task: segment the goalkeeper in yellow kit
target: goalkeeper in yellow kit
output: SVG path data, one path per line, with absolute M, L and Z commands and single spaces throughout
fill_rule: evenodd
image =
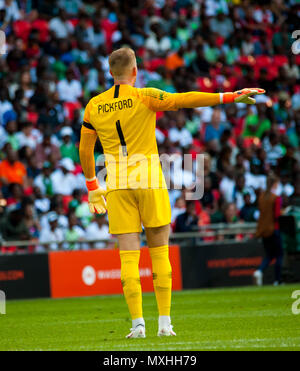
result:
M 238 102 L 254 104 L 255 100 L 250 96 L 264 93 L 263 89 L 245 89 L 231 93 L 210 93 L 192 92 L 171 94 L 154 88 L 134 88 L 137 72 L 136 58 L 133 49 L 122 48 L 113 52 L 109 59 L 110 71 L 114 79 L 114 86 L 90 100 L 85 110 L 79 149 L 81 162 L 89 194 L 89 205 L 91 212 L 104 213 L 107 207 L 110 233 L 117 235 L 120 253 L 121 267 L 121 278 L 124 294 L 132 319 L 132 328 L 127 338 L 145 337 L 145 325 L 142 309 L 142 296 L 139 272 L 140 244 L 139 236 L 144 226 L 152 263 L 153 281 L 159 315 L 158 326 L 158 336 L 172 336 L 176 335 L 172 328 L 170 317 L 172 277 L 172 269 L 170 264 L 168 246 L 171 211 L 167 188 L 158 158 L 158 153 L 155 135 L 156 112 Z M 107 174 L 107 190 L 105 191 L 100 187 L 95 174 L 94 147 L 98 136 L 104 151 Z

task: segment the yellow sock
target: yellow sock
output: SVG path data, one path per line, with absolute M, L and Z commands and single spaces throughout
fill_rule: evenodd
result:
M 170 316 L 171 301 L 172 279 L 172 270 L 171 265 L 169 259 L 169 248 L 167 244 L 163 246 L 149 248 L 151 258 L 152 262 L 153 282 L 156 298 L 159 314 L 161 316 Z
M 140 250 L 129 251 L 120 251 L 121 267 L 121 280 L 123 288 L 125 299 L 127 303 L 132 320 L 143 317 L 142 310 L 142 293 L 140 281 L 139 268 Z

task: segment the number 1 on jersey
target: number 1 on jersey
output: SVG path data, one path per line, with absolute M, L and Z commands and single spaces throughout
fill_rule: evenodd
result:
M 120 141 L 122 148 L 122 152 L 123 156 L 128 156 L 127 148 L 123 133 L 121 127 L 120 122 L 118 119 L 116 122 L 116 126 Z

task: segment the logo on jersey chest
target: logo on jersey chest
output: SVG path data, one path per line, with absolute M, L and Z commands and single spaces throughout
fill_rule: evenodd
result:
M 132 108 L 133 106 L 133 102 L 131 98 L 126 99 L 117 101 L 116 101 L 112 103 L 99 104 L 98 107 L 98 114 L 102 113 L 106 113 L 118 111 L 123 109 Z

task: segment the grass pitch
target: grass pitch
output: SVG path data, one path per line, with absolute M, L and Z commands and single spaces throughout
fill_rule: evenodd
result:
M 294 300 L 290 297 L 294 290 L 300 289 L 300 285 L 288 285 L 277 287 L 268 286 L 261 288 L 252 287 L 229 289 L 209 289 L 177 292 L 173 293 L 172 320 L 177 336 L 168 338 L 157 338 L 157 312 L 154 294 L 143 294 L 144 315 L 146 322 L 146 339 L 124 339 L 132 325 L 123 296 L 107 296 L 86 298 L 29 300 L 7 301 L 6 315 L 0 315 L 0 350 L 149 350 L 300 350 L 300 315 L 293 315 L 291 308 Z

